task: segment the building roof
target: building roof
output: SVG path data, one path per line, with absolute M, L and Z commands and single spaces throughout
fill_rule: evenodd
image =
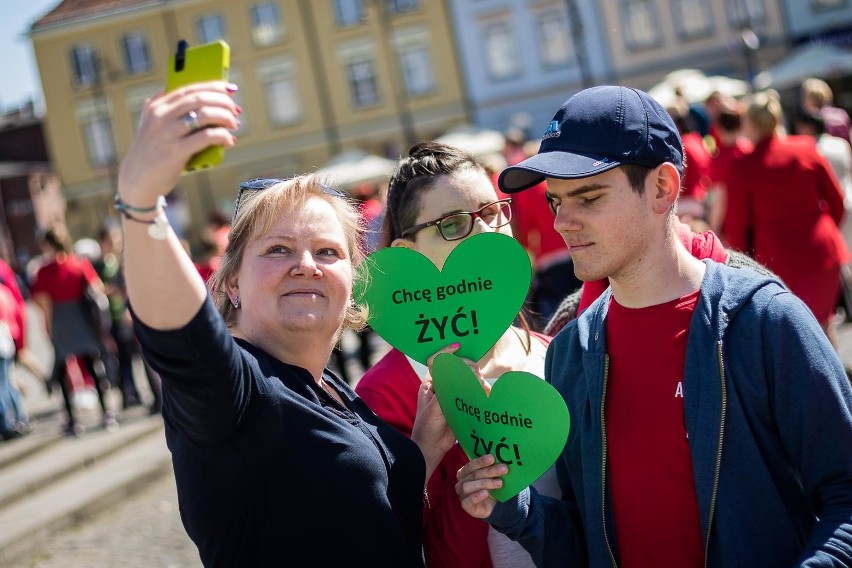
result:
M 122 10 L 153 3 L 152 0 L 62 0 L 55 7 L 31 25 L 31 32 L 42 28 L 69 21 L 74 21 L 96 15 L 101 15 L 118 10 Z

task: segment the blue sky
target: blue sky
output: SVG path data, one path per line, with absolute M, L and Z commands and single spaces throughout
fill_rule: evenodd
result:
M 3 76 L 0 80 L 0 111 L 16 108 L 32 98 L 40 106 L 42 100 L 41 87 L 34 55 L 28 38 L 24 35 L 31 23 L 59 4 L 61 0 L 0 0 L 0 64 L 0 72 Z

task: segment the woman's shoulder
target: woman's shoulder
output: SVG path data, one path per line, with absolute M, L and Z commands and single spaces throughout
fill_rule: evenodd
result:
M 392 348 L 377 363 L 367 370 L 358 383 L 355 389 L 359 395 L 366 390 L 383 391 L 390 389 L 398 390 L 408 385 L 419 387 L 420 382 L 416 372 L 405 355 L 399 350 Z

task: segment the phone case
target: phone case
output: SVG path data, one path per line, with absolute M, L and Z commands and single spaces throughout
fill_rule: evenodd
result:
M 166 91 L 171 91 L 179 87 L 193 83 L 215 80 L 228 80 L 228 76 L 230 60 L 230 49 L 228 44 L 222 40 L 187 48 L 185 43 L 179 44 L 177 52 L 170 57 L 166 85 Z M 192 156 L 185 168 L 186 172 L 214 166 L 220 163 L 224 157 L 224 148 L 220 146 L 211 146 Z

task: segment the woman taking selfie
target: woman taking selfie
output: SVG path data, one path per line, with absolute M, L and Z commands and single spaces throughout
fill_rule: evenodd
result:
M 296 566 L 323 565 L 422 566 L 421 521 L 424 474 L 437 464 L 415 444 L 376 417 L 345 383 L 324 367 L 344 327 L 357 328 L 363 318 L 350 302 L 354 269 L 360 260 L 358 214 L 343 195 L 309 175 L 289 180 L 254 180 L 240 185 L 228 245 L 220 267 L 211 281 L 212 296 L 165 219 L 162 199 L 175 185 L 187 159 L 210 144 L 232 148 L 241 110 L 232 99 L 236 86 L 215 82 L 192 85 L 147 100 L 138 132 L 120 170 L 117 207 L 124 217 L 127 290 L 144 355 L 163 378 L 165 435 L 172 454 L 183 523 L 206 566 Z
M 455 148 L 434 142 L 416 144 L 399 164 L 389 183 L 385 224 L 391 246 L 405 247 L 425 255 L 440 269 L 454 249 L 466 238 L 484 232 L 499 232 L 512 237 L 510 199 L 500 200 L 485 170 L 474 158 Z M 531 558 L 520 546 L 464 512 L 454 488 L 457 470 L 468 461 L 460 447 L 455 444 L 428 481 L 423 523 L 426 561 L 429 567 L 532 566 Z M 427 367 L 393 349 L 366 373 L 355 390 L 379 416 L 407 435 L 411 435 L 421 383 L 431 381 Z M 507 371 L 527 371 L 542 378 L 544 370 L 544 357 L 550 338 L 532 332 L 525 326 L 510 327 L 487 354 L 477 362 L 486 381 L 491 382 Z M 555 475 L 552 469 L 535 484 L 538 489 L 549 495 L 558 495 Z M 500 258 L 482 258 L 483 262 L 500 262 Z

